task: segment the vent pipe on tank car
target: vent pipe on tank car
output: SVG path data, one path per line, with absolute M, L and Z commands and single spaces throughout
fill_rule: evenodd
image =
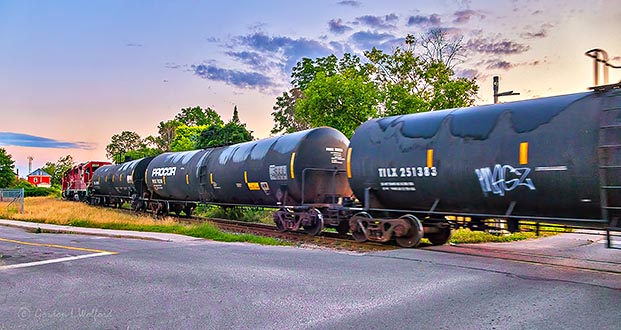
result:
M 607 52 L 601 49 L 591 49 L 584 54 L 589 57 L 593 58 L 594 68 L 594 86 L 599 86 L 599 76 L 600 66 L 603 70 L 603 85 L 607 85 L 609 78 L 608 68 L 611 67 L 617 69 L 621 68 L 621 65 L 617 66 L 613 65 L 608 62 L 609 61 Z

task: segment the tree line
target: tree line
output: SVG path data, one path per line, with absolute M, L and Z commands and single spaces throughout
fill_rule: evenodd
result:
M 247 129 L 245 123 L 240 122 L 237 106 L 234 107 L 232 119 L 225 123 L 217 112 L 209 107 L 205 109 L 198 106 L 181 109 L 174 119 L 158 123 L 158 136 L 149 136 L 143 139 L 136 132 L 126 131 L 113 135 L 110 143 L 106 148 L 106 156 L 118 164 L 130 159 L 137 159 L 152 156 L 171 151 L 175 152 L 214 147 L 239 143 L 253 140 L 252 132 Z

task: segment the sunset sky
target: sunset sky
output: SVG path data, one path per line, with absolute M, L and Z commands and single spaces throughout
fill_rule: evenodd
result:
M 11 154 L 22 177 L 27 174 L 28 155 L 34 157 L 33 170 L 68 154 L 78 161 L 105 160 L 105 148 L 111 136 L 124 130 L 135 131 L 143 137 L 157 134 L 157 123 L 173 118 L 182 108 L 191 106 L 212 107 L 227 121 L 237 105 L 240 118 L 257 138 L 268 137 L 273 124 L 271 114 L 276 96 L 289 89 L 291 69 L 303 56 L 313 58 L 348 52 L 360 55 L 373 46 L 389 51 L 402 43 L 407 33 L 418 35 L 433 28 L 442 28 L 453 36 L 463 36 L 465 60 L 455 68 L 460 76 L 476 77 L 480 88 L 477 104 L 492 103 L 492 75 L 501 76 L 501 91 L 514 90 L 522 95 L 502 98 L 504 102 L 585 91 L 593 82 L 592 61 L 583 53 L 597 47 L 607 51 L 613 64 L 621 65 L 621 2 L 616 0 L 584 1 L 569 0 L 557 1 L 392 1 L 388 0 L 244 1 L 119 1 L 115 0 L 55 1 L 0 0 L 0 145 Z M 621 70 L 610 70 L 610 83 L 621 80 Z

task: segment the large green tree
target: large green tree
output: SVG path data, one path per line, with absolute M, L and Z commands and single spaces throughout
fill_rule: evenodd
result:
M 463 50 L 461 38 L 450 39 L 443 30 L 433 30 L 417 38 L 408 34 L 402 47 L 396 47 L 390 55 L 376 48 L 364 53 L 373 65 L 371 73 L 379 89 L 380 110 L 379 114 L 383 116 L 397 115 L 451 108 L 464 107 L 473 105 L 478 88 L 475 79 L 471 79 L 455 76 L 454 67 L 458 63 Z
M 205 125 L 199 126 L 190 126 L 182 125 L 177 127 L 175 136 L 170 145 L 171 151 L 177 152 L 198 149 L 197 145 L 202 132 L 210 127 Z
M 197 141 L 196 146 L 198 148 L 208 148 L 228 145 L 245 142 L 253 140 L 252 132 L 247 130 L 246 124 L 241 122 L 239 118 L 239 114 L 236 105 L 234 108 L 232 119 L 223 126 L 216 125 L 212 125 L 202 131 Z
M 271 131 L 272 134 L 285 133 L 291 133 L 311 128 L 310 124 L 302 121 L 302 118 L 295 119 L 296 102 L 302 97 L 302 91 L 298 88 L 294 88 L 287 92 L 283 92 L 283 95 L 277 97 L 276 104 L 274 105 L 272 114 L 274 122 L 274 126 Z
M 171 151 L 171 144 L 174 139 L 176 135 L 176 129 L 183 124 L 176 120 L 161 121 L 158 126 L 158 136 L 148 136 L 145 140 L 146 144 L 152 148 L 156 149 L 160 152 L 164 152 Z
M 14 171 L 14 162 L 11 155 L 7 153 L 4 148 L 0 148 L 0 188 L 6 188 L 10 186 L 15 182 L 16 178 Z
M 123 162 L 125 158 L 125 154 L 131 151 L 134 151 L 146 148 L 146 144 L 142 139 L 139 134 L 131 131 L 124 131 L 119 134 L 116 134 L 111 137 L 111 143 L 107 145 L 106 150 L 106 155 L 108 159 L 111 159 L 118 164 Z
M 362 76 L 358 75 L 355 71 L 346 71 L 338 74 L 328 75 L 323 72 L 318 73 L 313 81 L 309 83 L 303 93 L 304 97 L 297 101 L 295 118 L 303 122 L 308 122 L 314 127 L 327 126 L 335 128 L 350 138 L 358 126 L 367 120 L 377 116 L 376 106 L 377 102 L 377 87 Z
M 473 105 L 478 89 L 475 79 L 456 77 L 454 69 L 463 56 L 463 48 L 460 38 L 451 38 L 442 30 L 433 30 L 418 37 L 407 35 L 404 45 L 397 47 L 390 54 L 376 48 L 364 53 L 369 62 L 363 63 L 356 55 L 346 54 L 340 59 L 333 55 L 315 59 L 304 58 L 292 69 L 292 89 L 278 97 L 272 113 L 275 123 L 271 133 L 291 132 L 306 128 L 326 125 L 339 129 L 349 136 L 358 125 L 370 118 L 469 106 Z
M 214 110 L 210 108 L 203 109 L 199 106 L 194 107 L 182 108 L 180 113 L 176 115 L 175 120 L 183 125 L 188 126 L 203 126 L 218 125 L 222 126 L 224 123 L 221 118 L 219 114 Z
M 275 123 L 272 133 L 284 132 L 288 133 L 312 127 L 325 126 L 330 126 L 346 132 L 351 132 L 353 127 L 374 116 L 377 94 L 374 84 L 370 79 L 369 71 L 373 68 L 368 64 L 363 64 L 357 55 L 345 54 L 342 58 L 338 58 L 334 55 L 313 59 L 305 58 L 293 68 L 291 84 L 295 87 L 290 91 L 277 98 L 277 102 L 273 109 L 272 115 Z
M 60 185 L 62 182 L 62 177 L 64 173 L 71 168 L 74 164 L 73 157 L 70 155 L 66 155 L 66 156 L 59 158 L 57 162 L 53 163 L 48 161 L 42 169 L 51 176 L 51 181 L 52 185 Z

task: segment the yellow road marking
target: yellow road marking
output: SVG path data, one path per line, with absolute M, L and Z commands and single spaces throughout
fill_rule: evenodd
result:
M 47 247 L 64 249 L 80 251 L 99 253 L 116 254 L 118 254 L 118 252 L 114 252 L 110 251 L 100 250 L 85 248 L 76 247 L 60 245 L 52 244 L 37 243 L 27 242 L 15 240 L 0 238 L 0 241 L 18 244 L 34 246 Z

